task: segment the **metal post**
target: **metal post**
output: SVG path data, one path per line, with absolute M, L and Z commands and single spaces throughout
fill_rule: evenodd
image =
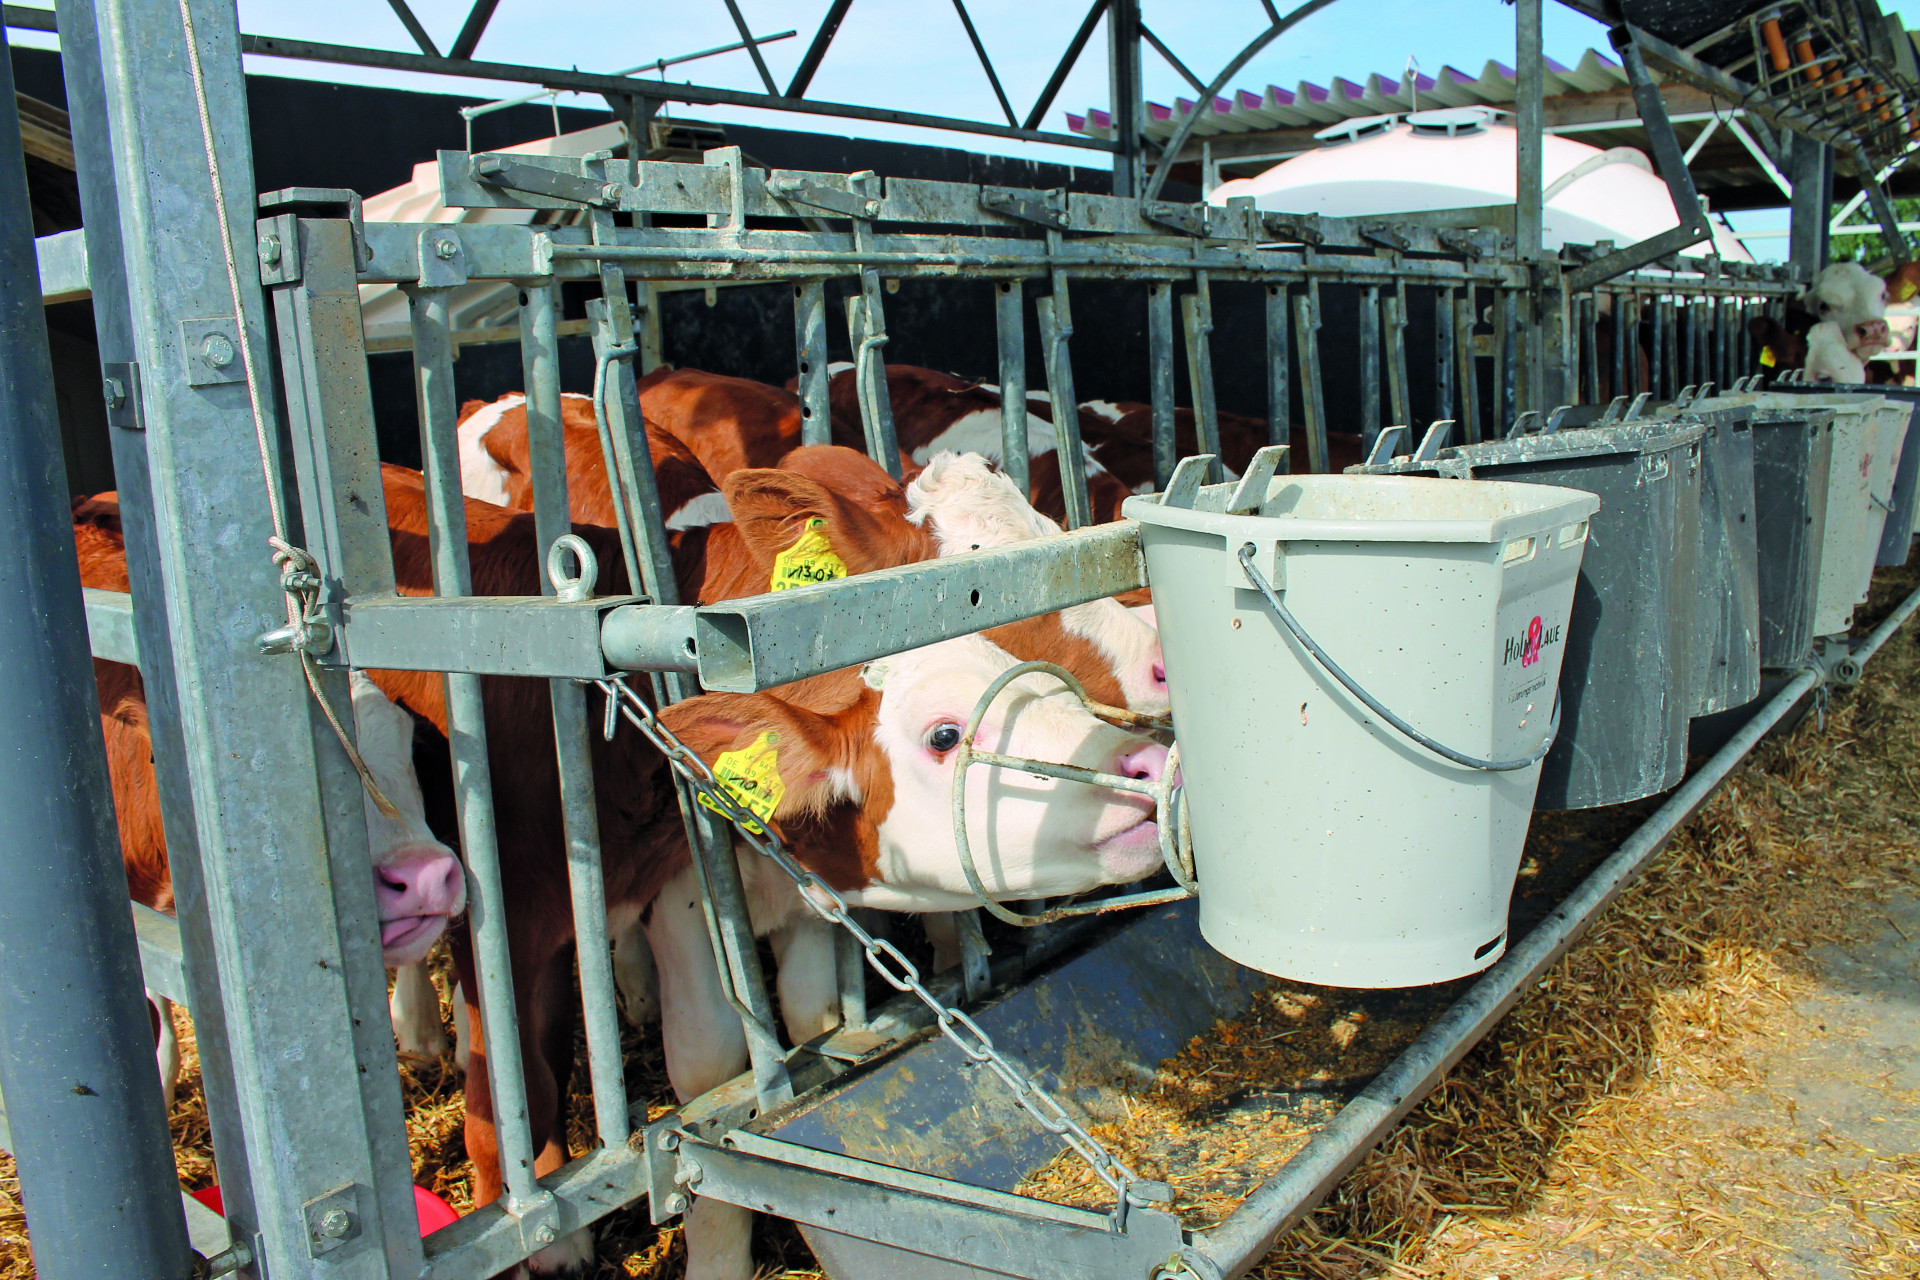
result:
M 1046 365 L 1049 397 L 1054 415 L 1056 442 L 1068 529 L 1077 529 L 1092 524 L 1085 465 L 1068 345 L 1073 331 L 1067 281 L 1064 274 L 1055 273 L 1051 294 L 1038 300 L 1036 304 Z M 1057 251 L 1058 232 L 1048 232 L 1048 240 Z
M 1674 311 L 1674 322 L 1676 357 L 1676 387 L 1696 385 L 1699 380 L 1697 374 L 1697 338 L 1698 334 L 1697 315 L 1691 303 L 1677 300 Z
M 1638 376 L 1638 336 L 1639 314 L 1637 295 L 1627 291 L 1615 291 L 1613 295 L 1614 340 L 1612 381 L 1609 398 L 1635 393 L 1638 389 L 1631 384 Z M 1630 366 L 1630 353 L 1635 353 Z
M 1405 284 L 1403 280 L 1383 299 L 1389 398 L 1393 424 L 1405 424 L 1411 428 L 1413 422 L 1411 405 L 1406 347 L 1407 309 Z
M 1581 342 L 1580 358 L 1582 403 L 1603 403 L 1604 399 L 1601 383 L 1601 371 L 1598 353 L 1598 294 L 1583 295 L 1578 301 Z
M 1911 245 L 1905 232 L 1900 229 L 1894 207 L 1881 183 L 1877 180 L 1871 164 L 1864 156 L 1856 152 L 1854 166 L 1868 198 L 1868 203 L 1880 226 L 1882 238 L 1895 262 L 1906 262 L 1912 258 Z
M 1474 330 L 1476 326 L 1476 287 L 1466 284 L 1455 301 L 1454 333 L 1457 375 L 1458 411 L 1464 441 L 1470 443 L 1485 439 L 1481 407 L 1474 340 Z
M 1028 447 L 1028 409 L 1024 317 L 1024 284 L 1018 279 L 994 282 L 996 338 L 1002 406 L 1002 468 L 1024 494 L 1030 492 L 1030 461 Z
M 235 1183 L 248 1181 L 247 1157 L 230 1070 L 225 1013 L 221 1003 L 181 726 L 171 635 L 168 630 L 133 335 L 104 84 L 92 8 L 88 0 L 60 0 L 56 7 L 66 96 L 84 223 L 91 305 L 104 377 L 118 381 L 125 402 L 109 433 L 138 646 L 160 810 L 170 856 L 170 870 L 210 1130 L 220 1168 Z
M 1359 382 L 1358 390 L 1361 449 L 1363 457 L 1370 452 L 1381 427 L 1380 364 L 1380 292 L 1377 286 L 1363 286 L 1360 291 L 1358 328 Z
M 549 684 L 557 757 L 558 777 L 590 1075 L 598 1135 L 603 1146 L 620 1150 L 630 1133 L 615 986 L 607 934 L 607 911 L 585 689 L 573 680 L 554 679 Z M 558 289 L 552 282 L 522 288 L 520 314 L 523 379 L 536 526 L 536 563 L 543 565 L 552 542 L 571 531 L 556 328 Z M 542 574 L 542 594 L 554 594 L 552 583 Z
M 546 1194 L 536 1186 L 521 1040 L 514 995 L 505 892 L 500 870 L 481 677 L 469 673 L 449 672 L 444 675 L 448 743 L 452 761 L 457 815 L 470 878 L 470 922 L 501 1175 L 509 1211 L 519 1216 L 532 1210 Z M 458 403 L 453 384 L 453 349 L 450 316 L 451 288 L 414 290 L 410 297 L 418 414 L 436 595 L 471 596 L 471 569 L 455 429 Z
M 1153 460 L 1156 491 L 1164 491 L 1179 460 L 1176 426 L 1172 283 L 1156 280 L 1148 285 L 1148 370 L 1150 385 Z
M 885 327 L 882 283 L 876 270 L 861 271 L 861 294 L 847 298 L 848 320 L 856 374 L 864 389 L 859 404 L 868 454 L 896 479 L 900 478 L 902 465 L 892 416 L 883 349 L 888 339 Z
M 1113 195 L 1129 197 L 1140 195 L 1144 166 L 1141 144 L 1144 106 L 1141 72 L 1139 0 L 1108 0 L 1107 15 L 1110 104 L 1113 130 L 1118 147 L 1114 154 Z
M 824 281 L 814 280 L 794 286 L 795 322 L 798 386 L 802 417 L 801 435 L 804 445 L 832 444 L 825 289 Z
M 1290 441 L 1290 352 L 1288 338 L 1288 290 L 1284 283 L 1269 282 L 1266 287 L 1266 364 L 1268 379 L 1269 443 L 1283 445 Z
M 1435 321 L 1435 339 L 1433 353 L 1433 367 L 1435 392 L 1433 420 L 1456 419 L 1455 407 L 1454 304 L 1455 290 L 1451 288 L 1435 289 L 1434 317 Z
M 372 885 L 361 847 L 359 874 L 344 874 L 354 850 L 329 848 L 328 835 L 341 830 L 339 791 L 319 785 L 348 768 L 338 744 L 317 724 L 297 659 L 260 654 L 253 637 L 285 619 L 284 598 L 267 546 L 280 489 L 277 449 L 262 456 L 257 440 L 277 438 L 253 225 L 256 198 L 235 10 L 209 0 L 99 0 L 96 13 L 152 478 L 155 517 L 177 685 L 195 695 L 182 701 L 182 731 L 240 1124 L 249 1160 L 240 1183 L 222 1177 L 227 1219 L 242 1238 L 257 1231 L 259 1267 L 275 1275 L 308 1272 L 319 1255 L 340 1279 L 417 1273 L 422 1255 L 414 1219 L 388 1210 L 411 1195 L 377 939 Z M 349 1233 L 336 1245 L 317 1228 L 334 1207 L 346 1212 Z
M 1515 420 L 1518 410 L 1515 380 L 1517 313 L 1514 291 L 1497 287 L 1494 292 L 1493 319 L 1494 378 L 1492 416 L 1492 430 L 1497 435 L 1502 435 Z
M 0 519 L 0 645 L 8 676 L 0 685 L 0 722 L 10 726 L 0 793 L 7 819 L 0 841 L 0 973 L 0 1082 L 30 1218 L 37 1272 L 48 1278 L 149 1275 L 185 1279 L 193 1268 L 152 1054 L 141 972 L 119 852 L 70 523 L 51 365 L 39 295 L 31 215 L 6 41 L 0 39 L 0 277 L 12 282 L 0 300 L 0 480 L 10 498 Z
M 1782 142 L 1788 149 L 1788 174 L 1793 193 L 1790 199 L 1790 261 L 1802 280 L 1810 281 L 1827 263 L 1831 215 L 1831 148 L 1799 134 L 1782 132 Z
M 1321 326 L 1318 278 L 1310 278 L 1305 291 L 1294 299 L 1296 336 L 1308 453 L 1308 472 L 1324 474 L 1329 470 L 1330 460 L 1326 429 L 1325 406 L 1317 349 L 1317 334 Z
M 1195 272 L 1195 293 L 1182 297 L 1182 317 L 1186 344 L 1190 389 L 1196 432 L 1196 446 L 1200 454 L 1214 456 L 1215 460 L 1209 468 L 1209 480 L 1217 484 L 1223 477 L 1223 464 L 1219 456 L 1221 448 L 1210 354 L 1210 337 L 1213 327 L 1209 280 L 1206 271 Z
M 1681 385 L 1678 380 L 1678 314 L 1675 299 L 1670 296 L 1663 296 L 1658 300 L 1661 334 L 1663 377 L 1659 380 L 1660 392 L 1656 398 L 1671 399 L 1677 395 Z
M 1517 142 L 1516 233 L 1518 257 L 1524 262 L 1537 261 L 1542 252 L 1544 198 L 1543 193 L 1544 58 L 1542 44 L 1542 0 L 1516 0 L 1516 110 Z

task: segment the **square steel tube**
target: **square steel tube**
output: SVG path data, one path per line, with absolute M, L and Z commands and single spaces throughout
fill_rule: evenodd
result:
M 603 678 L 613 670 L 603 656 L 601 635 L 606 615 L 621 606 L 639 603 L 641 596 L 602 597 L 569 603 L 542 597 L 427 597 L 371 596 L 347 601 L 343 625 L 354 665 L 369 669 L 453 671 L 475 674 L 582 679 Z
M 960 555 L 700 608 L 695 622 L 700 682 L 708 691 L 753 692 L 1144 586 L 1145 578 L 1135 522 L 1123 521 L 1011 546 Z M 615 610 L 610 627 L 624 610 Z

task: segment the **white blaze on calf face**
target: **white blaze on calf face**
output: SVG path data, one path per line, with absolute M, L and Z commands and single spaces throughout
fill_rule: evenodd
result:
M 943 556 L 1031 540 L 1061 533 L 1060 525 L 1033 507 L 1009 478 L 993 470 L 979 455 L 937 455 L 908 487 L 908 519 L 933 531 Z M 1060 616 L 1067 632 L 1091 642 L 1112 667 L 1131 710 L 1158 715 L 1170 710 L 1159 641 L 1153 625 L 1110 598 L 1064 608 Z
M 1819 273 L 1804 300 L 1821 321 L 1835 324 L 1835 334 L 1855 357 L 1863 361 L 1887 349 L 1890 341 L 1886 321 L 1887 283 L 1855 262 L 1833 263 Z M 1859 381 L 1863 379 L 1841 377 L 1817 378 L 1809 351 L 1808 380 Z M 1810 349 L 1815 335 L 1809 334 Z
M 952 830 L 953 755 L 975 704 L 992 680 L 1016 664 L 1012 656 L 978 636 L 960 638 L 870 663 L 862 675 L 882 696 L 874 736 L 891 774 L 894 802 L 879 828 L 879 882 L 848 897 L 862 905 L 899 910 L 959 909 L 974 904 Z M 968 831 L 977 872 L 992 897 L 1013 900 L 1081 893 L 1102 885 L 1134 882 L 1161 864 L 1152 801 L 1145 796 L 1001 768 L 975 766 L 967 778 Z M 1036 673 L 1018 678 L 1001 694 L 982 723 L 977 743 L 991 751 L 1141 778 L 1159 779 L 1168 752 L 1158 744 L 1097 720 L 1054 679 Z
M 378 786 L 396 810 L 396 817 L 381 813 L 369 796 L 363 797 L 385 964 L 406 965 L 424 958 L 451 918 L 466 908 L 464 869 L 452 851 L 434 837 L 425 820 L 424 802 L 412 760 L 414 724 L 410 715 L 390 701 L 370 679 L 356 671 L 350 677 L 355 725 L 356 746 Z
M 458 425 L 456 432 L 462 490 L 465 496 L 505 506 L 509 500 L 507 485 L 508 472 L 485 449 L 481 441 L 501 420 L 507 411 L 525 404 L 525 394 L 513 393 L 480 408 Z

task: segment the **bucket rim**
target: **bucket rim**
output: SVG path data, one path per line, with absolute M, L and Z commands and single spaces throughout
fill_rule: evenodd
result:
M 1469 481 L 1516 491 L 1512 496 L 1527 501 L 1528 508 L 1497 516 L 1368 519 L 1278 515 L 1240 514 L 1163 505 L 1161 494 L 1130 496 L 1122 506 L 1122 515 L 1149 527 L 1173 528 L 1231 538 L 1254 538 L 1284 542 L 1325 542 L 1494 544 L 1591 517 L 1601 506 L 1599 497 L 1582 489 L 1513 481 Z M 1340 481 L 1366 483 L 1378 478 L 1371 476 L 1308 473 L 1274 476 L 1268 498 L 1284 483 Z M 1458 485 L 1460 481 L 1413 475 L 1390 478 Z M 1223 501 L 1236 486 L 1230 483 L 1203 487 L 1201 494 L 1220 490 Z

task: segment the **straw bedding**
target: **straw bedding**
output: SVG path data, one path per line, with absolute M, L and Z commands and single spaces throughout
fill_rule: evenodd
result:
M 1920 890 L 1920 628 L 1909 626 L 1879 654 L 1859 689 L 1835 693 L 1822 725 L 1813 717 L 1759 749 L 1596 926 L 1309 1219 L 1282 1239 L 1253 1275 L 1344 1280 L 1378 1276 L 1534 1280 L 1595 1276 L 1781 1277 L 1808 1274 L 1808 1249 L 1839 1265 L 1831 1274 L 1920 1277 L 1920 1155 L 1868 1146 L 1823 1128 L 1814 1138 L 1779 1085 L 1777 1056 L 1786 1045 L 1818 1048 L 1829 1034 L 1806 1002 L 1820 987 L 1809 953 L 1820 944 L 1856 940 L 1892 921 L 1877 905 Z M 1337 1106 L 1315 1093 L 1377 1072 L 1420 1028 L 1393 1015 L 1394 1002 L 1331 989 L 1275 983 L 1245 1016 L 1195 1038 L 1096 1131 L 1144 1173 L 1173 1183 L 1177 1209 L 1194 1228 L 1217 1221 L 1298 1149 Z M 471 1206 L 457 1073 L 445 1062 L 402 1064 L 416 1179 L 463 1210 Z M 598 1276 L 677 1277 L 683 1268 L 677 1228 L 653 1229 L 643 1209 L 615 1214 L 600 1226 Z M 182 1182 L 192 1189 L 212 1181 L 210 1149 L 189 1024 L 180 1019 L 187 1076 L 171 1118 Z M 13 1163 L 0 1156 L 0 1280 L 32 1275 Z M 629 1090 L 663 1110 L 671 1101 L 655 1035 L 627 1032 Z M 792 1227 L 763 1221 L 755 1249 L 770 1276 L 818 1275 Z M 1100 1203 L 1098 1186 L 1063 1159 L 1037 1172 L 1022 1189 L 1069 1202 Z M 1916 570 L 1882 570 L 1862 624 L 1870 623 L 1920 583 Z M 583 1056 L 575 1081 L 573 1148 L 592 1145 Z M 1531 840 L 1555 840 L 1576 816 L 1537 820 Z M 1912 1093 L 1882 1087 L 1884 1109 L 1914 1114 Z

